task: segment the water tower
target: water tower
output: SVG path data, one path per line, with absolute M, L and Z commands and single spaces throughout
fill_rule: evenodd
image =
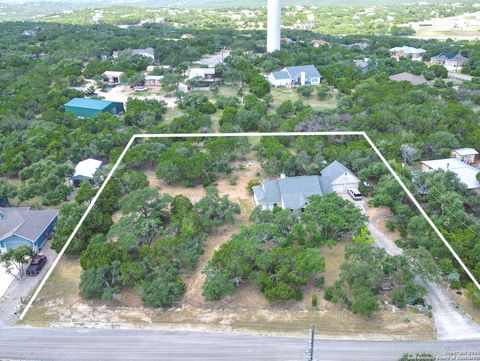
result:
M 272 52 L 280 50 L 281 38 L 281 9 L 280 0 L 268 0 L 268 4 L 267 6 L 268 10 L 267 23 L 268 21 L 267 42 L 267 52 Z

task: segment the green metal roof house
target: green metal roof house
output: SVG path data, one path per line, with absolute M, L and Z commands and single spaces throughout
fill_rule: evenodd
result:
M 117 114 L 122 113 L 125 111 L 123 103 L 119 102 L 110 101 L 87 98 L 74 98 L 64 105 L 65 112 L 70 112 L 74 113 L 77 117 L 94 117 L 101 113 L 109 112 L 113 114 Z

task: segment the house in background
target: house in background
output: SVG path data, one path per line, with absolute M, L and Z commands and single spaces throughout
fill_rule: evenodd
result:
M 399 82 L 402 81 L 406 81 L 413 85 L 418 85 L 427 84 L 427 82 L 426 78 L 422 75 L 416 75 L 406 72 L 402 72 L 404 73 L 401 73 L 389 76 L 390 81 L 395 81 Z
M 440 170 L 445 172 L 450 171 L 456 174 L 458 178 L 468 189 L 480 194 L 480 182 L 476 179 L 476 175 L 480 172 L 480 170 L 455 158 L 446 158 L 448 159 L 443 159 L 424 161 L 421 162 L 422 166 L 421 165 L 422 171 L 436 171 Z
M 181 38 L 182 39 L 193 39 L 197 38 L 192 34 L 190 33 L 186 33 L 182 35 Z
M 368 71 L 370 63 L 370 59 L 368 58 L 363 58 L 365 59 L 354 60 L 354 64 L 359 70 L 360 68 L 361 73 L 364 74 Z
M 102 78 L 106 84 L 115 86 L 121 84 L 124 73 L 120 71 L 106 71 L 102 74 Z
M 161 85 L 161 81 L 163 80 L 164 76 L 154 75 L 146 75 L 144 79 L 144 85 L 147 87 L 160 87 Z
M 452 150 L 451 155 L 453 157 L 467 164 L 471 164 L 475 163 L 479 155 L 478 151 L 472 148 L 459 148 L 461 149 L 456 149 Z
M 319 85 L 321 81 L 321 76 L 320 74 L 314 65 L 303 65 L 305 66 L 300 66 L 284 67 L 281 71 L 275 72 L 270 73 L 267 78 L 271 85 L 275 87 L 286 87 L 306 85 Z
M 94 184 L 94 176 L 103 166 L 102 161 L 90 158 L 78 163 L 75 168 L 74 173 L 71 179 L 73 186 L 78 187 L 84 181 L 88 181 L 92 184 Z
M 350 188 L 358 188 L 359 180 L 352 172 L 338 161 L 335 161 L 323 169 L 320 176 L 309 176 L 287 177 L 284 175 L 277 179 L 263 181 L 261 185 L 253 187 L 255 205 L 260 207 L 264 210 L 271 210 L 275 207 L 279 207 L 296 211 L 302 210 L 308 203 L 308 198 L 314 195 L 322 196 L 331 192 L 344 193 Z
M 426 50 L 421 48 L 416 48 L 407 46 L 404 46 L 400 47 L 395 47 L 390 49 L 390 53 L 392 58 L 399 60 L 401 58 L 405 58 L 410 59 L 413 61 L 421 61 L 423 57 L 423 56 L 426 52 Z
M 36 252 L 38 252 L 52 233 L 53 229 L 58 217 L 58 211 L 52 210 L 32 210 L 27 207 L 10 207 L 6 208 L 0 208 L 0 251 L 4 252 L 18 247 L 24 245 L 30 247 Z
M 64 105 L 65 112 L 70 112 L 74 113 L 78 117 L 94 117 L 101 113 L 106 113 L 108 112 L 115 115 L 121 114 L 125 112 L 124 104 L 120 102 L 109 101 L 89 98 L 74 98 Z
M 442 53 L 432 57 L 430 61 L 431 64 L 442 65 L 449 71 L 457 72 L 462 70 L 464 65 L 468 60 L 468 58 L 464 57 L 459 54 L 447 53 Z
M 127 49 L 120 51 L 114 51 L 111 56 L 115 59 L 116 59 L 121 55 L 133 57 L 134 56 L 141 56 L 145 57 L 150 58 L 153 60 L 155 59 L 155 53 L 153 48 L 151 47 L 146 47 L 148 48 L 140 49 Z
M 349 49 L 357 49 L 363 51 L 370 45 L 366 42 L 359 42 L 355 43 L 346 45 L 343 46 Z

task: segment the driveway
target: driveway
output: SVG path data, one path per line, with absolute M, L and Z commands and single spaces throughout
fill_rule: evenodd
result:
M 56 253 L 50 249 L 51 240 L 45 244 L 40 253 L 46 255 L 48 260 L 46 264 L 38 276 L 26 276 L 20 280 L 13 280 L 4 294 L 0 298 L 0 327 L 12 326 L 18 318 L 14 313 L 19 310 L 23 300 L 27 298 L 45 275 L 56 256 Z
M 457 308 L 445 290 L 438 284 L 430 282 L 417 281 L 427 289 L 427 298 L 432 308 L 433 319 L 437 330 L 437 340 L 467 340 L 480 339 L 480 326 L 461 310 Z M 380 229 L 369 219 L 368 228 L 375 239 L 375 245 L 386 250 L 388 254 L 393 256 L 402 254 L 402 249 L 397 246 L 391 238 Z M 343 198 L 347 199 L 356 205 L 366 215 L 368 206 L 365 200 L 359 201 L 354 201 L 347 195 L 343 195 Z

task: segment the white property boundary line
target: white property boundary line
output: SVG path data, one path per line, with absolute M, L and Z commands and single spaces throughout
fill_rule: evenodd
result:
M 379 150 L 366 133 L 361 131 L 334 131 L 330 132 L 306 132 L 252 133 L 206 133 L 172 134 L 141 134 L 133 135 L 92 200 L 83 215 L 54 261 L 52 265 L 42 280 L 19 318 L 21 321 L 26 315 L 63 255 L 75 236 L 114 173 L 121 163 L 126 154 L 136 139 L 159 138 L 197 138 L 220 137 L 257 137 L 278 136 L 282 137 L 305 136 L 363 136 L 393 176 L 401 186 L 410 199 L 430 225 L 438 236 L 453 255 L 475 285 L 480 289 L 480 284 L 466 266 L 434 223 L 387 161 Z

